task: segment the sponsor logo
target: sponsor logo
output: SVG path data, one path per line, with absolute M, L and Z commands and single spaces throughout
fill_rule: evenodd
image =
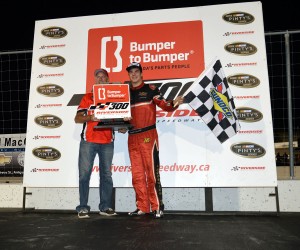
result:
M 151 139 L 149 138 L 144 138 L 144 143 L 150 143 Z
M 147 92 L 140 92 L 137 94 L 141 97 L 146 97 L 147 96 Z
M 262 134 L 263 132 L 263 130 L 241 130 L 237 132 L 240 134 Z
M 56 48 L 54 49 L 59 48 L 64 48 L 67 46 L 64 44 L 58 44 L 56 45 L 41 45 L 39 49 L 43 49 L 41 50 L 45 49 L 49 49 Z
M 214 103 L 214 108 L 218 111 L 225 115 L 227 119 L 233 119 L 233 115 L 228 103 L 227 97 L 219 92 L 212 88 L 210 91 L 210 95 Z
M 86 90 L 90 91 L 93 80 L 93 73 L 95 68 L 103 67 L 110 73 L 110 81 L 115 82 L 124 82 L 128 80 L 128 74 L 126 70 L 127 65 L 134 61 L 142 64 L 143 70 L 143 79 L 176 79 L 198 77 L 205 67 L 203 38 L 204 34 L 202 20 L 192 21 L 164 23 L 136 25 L 127 26 L 90 29 L 88 33 L 88 46 L 87 65 Z M 187 44 L 186 37 L 193 37 Z M 137 37 L 137 33 L 142 35 Z
M 233 171 L 259 171 L 264 170 L 267 168 L 264 166 L 235 166 L 230 170 Z
M 64 93 L 64 89 L 60 86 L 55 84 L 48 83 L 48 84 L 41 85 L 36 88 L 36 89 L 38 93 L 48 97 L 56 97 L 60 96 Z
M 129 85 L 125 84 L 111 84 L 99 85 L 95 84 L 93 87 L 94 99 L 94 114 L 96 118 L 101 119 L 109 119 L 114 118 L 129 117 L 131 116 L 130 111 Z
M 4 148 L 9 147 L 13 148 L 17 147 L 22 147 L 26 145 L 26 137 L 23 137 L 23 139 L 20 135 L 20 137 L 16 136 L 17 137 L 11 136 L 13 137 L 6 137 L 0 138 L 0 149 L 1 151 L 3 146 Z
M 38 158 L 42 160 L 49 161 L 53 161 L 57 160 L 61 157 L 61 153 L 56 149 L 51 147 L 45 146 L 41 146 L 43 147 L 39 147 L 32 150 L 33 155 Z
M 255 33 L 254 31 L 240 31 L 236 32 L 226 32 L 222 35 L 224 36 L 239 35 L 251 35 Z
M 257 86 L 260 84 L 260 80 L 256 77 L 252 75 L 248 74 L 236 74 L 234 75 L 228 76 L 227 79 L 229 83 L 235 86 L 245 88 L 252 88 Z
M 64 37 L 67 36 L 68 32 L 63 28 L 56 26 L 52 26 L 54 27 L 48 27 L 42 30 L 41 29 L 41 33 L 44 37 L 45 36 L 49 38 L 59 39 Z
M 238 63 L 228 63 L 224 66 L 228 68 L 239 67 L 244 67 L 244 68 L 246 67 L 257 66 L 257 62 L 245 62 L 241 63 L 242 62 Z
M 19 153 L 19 154 L 17 158 L 17 160 L 20 166 L 24 167 L 24 162 L 25 154 L 26 153 L 23 152 Z
M 53 67 L 58 67 L 63 66 L 66 62 L 65 58 L 59 55 L 51 54 L 52 55 L 48 55 L 40 57 L 39 60 L 40 63 L 46 66 Z
M 256 53 L 257 51 L 257 47 L 249 43 L 245 42 L 233 42 L 235 43 L 230 43 L 225 45 L 224 48 L 227 52 L 238 55 L 245 56 L 252 55 Z
M 62 107 L 62 104 L 38 104 L 34 107 L 37 108 L 45 108 L 58 107 Z
M 259 99 L 260 97 L 260 95 L 249 95 L 245 96 L 234 96 L 234 99 L 240 100 L 253 99 Z
M 232 12 L 224 14 L 222 17 L 224 21 L 235 24 L 243 25 L 252 23 L 255 19 L 254 16 L 248 13 L 244 12 L 240 12 L 234 11 L 236 12 Z
M 34 120 L 37 125 L 48 128 L 57 128 L 61 126 L 63 122 L 62 121 L 60 118 L 54 115 L 48 114 L 43 114 L 45 115 L 36 116 Z
M 63 77 L 64 75 L 64 73 L 57 73 L 53 74 L 40 74 L 36 77 L 40 79 L 42 78 L 55 77 Z
M 40 168 L 34 168 L 29 172 L 57 172 L 60 170 L 57 168 L 48 168 L 44 169 Z
M 101 85 L 95 84 L 93 86 L 94 100 L 94 104 L 97 105 L 98 103 L 111 102 L 127 102 L 130 100 L 129 95 L 129 85 L 125 84 L 111 84 Z
M 45 135 L 47 136 L 35 135 L 32 139 L 36 140 L 41 139 L 59 139 L 62 137 L 59 135 L 50 135 L 52 136 L 48 135 L 50 136 Z
M 232 152 L 240 156 L 248 158 L 258 158 L 264 156 L 266 152 L 264 148 L 261 146 L 257 144 L 250 142 L 244 142 L 240 143 L 237 143 L 232 145 L 231 148 Z
M 259 121 L 263 118 L 263 114 L 259 111 L 253 108 L 247 107 L 238 107 L 240 108 L 236 108 L 238 119 L 243 122 L 255 122 Z
M 4 154 L 0 154 L 0 166 L 5 166 L 6 164 L 10 164 L 12 159 L 12 156 L 7 156 Z

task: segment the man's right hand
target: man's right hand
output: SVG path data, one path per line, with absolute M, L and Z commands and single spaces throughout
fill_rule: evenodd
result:
M 124 117 L 123 119 L 124 121 L 128 121 L 132 119 L 132 117 Z
M 118 132 L 121 133 L 125 134 L 126 133 L 128 129 L 126 128 L 120 128 L 119 127 Z

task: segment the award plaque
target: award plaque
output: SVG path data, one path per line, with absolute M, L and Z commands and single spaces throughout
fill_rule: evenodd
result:
M 131 128 L 132 126 L 128 121 L 124 121 L 123 118 L 131 116 L 129 86 L 128 84 L 114 83 L 105 83 L 101 84 L 97 84 L 93 85 L 94 100 L 94 104 L 93 109 L 95 117 L 100 120 L 94 128 L 104 128 L 108 127 L 117 130 L 120 128 Z
M 120 128 L 125 128 L 130 129 L 132 126 L 133 125 L 128 122 L 130 121 L 124 121 L 123 118 L 119 118 L 121 119 L 104 119 L 99 122 L 98 123 L 95 127 L 96 128 L 113 128 L 114 130 L 118 130 Z

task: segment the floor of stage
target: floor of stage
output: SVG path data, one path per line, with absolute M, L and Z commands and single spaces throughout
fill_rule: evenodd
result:
M 76 214 L 72 212 L 34 211 L 12 211 L 3 209 L 0 213 L 0 250 L 13 249 L 98 249 L 104 250 L 131 249 L 162 249 L 166 250 L 173 249 L 210 249 L 214 250 L 227 249 L 256 249 L 271 250 L 278 249 L 287 250 L 300 249 L 300 213 L 255 214 L 225 214 L 167 213 L 163 219 L 155 219 L 148 215 L 141 217 L 129 217 L 125 212 L 111 217 L 102 216 L 93 212 L 90 219 L 78 219 Z

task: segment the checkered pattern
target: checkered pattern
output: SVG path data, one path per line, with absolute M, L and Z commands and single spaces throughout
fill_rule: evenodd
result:
M 185 94 L 185 102 L 189 104 L 197 113 L 212 131 L 220 142 L 222 143 L 237 133 L 240 129 L 240 125 L 238 120 L 234 102 L 231 92 L 229 88 L 225 74 L 221 64 L 220 60 L 215 60 L 212 65 L 205 70 L 194 82 Z

